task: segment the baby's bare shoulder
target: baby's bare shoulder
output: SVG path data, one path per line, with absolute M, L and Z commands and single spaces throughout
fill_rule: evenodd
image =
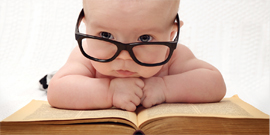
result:
M 178 44 L 176 49 L 175 49 L 173 54 L 170 60 L 167 64 L 163 65 L 162 69 L 159 72 L 156 76 L 163 76 L 175 74 L 181 73 L 185 70 L 184 69 L 186 61 L 190 60 L 191 59 L 195 58 L 195 57 L 188 47 L 185 46 L 181 44 Z
M 94 74 L 95 72 L 93 67 L 91 63 L 91 61 L 84 57 L 80 51 L 79 47 L 75 47 L 71 53 L 67 61 L 63 67 L 57 72 L 59 72 L 63 75 L 82 75 L 92 77 L 96 76 Z
M 186 46 L 181 44 L 178 44 L 178 45 L 174 52 L 172 57 L 174 57 L 171 59 L 180 60 L 183 62 L 184 62 L 190 59 L 194 59 L 195 57 L 191 50 Z
M 187 46 L 180 44 L 178 44 L 176 49 L 175 49 L 173 54 L 169 63 L 170 66 L 177 65 L 184 65 L 182 64 L 192 59 L 196 59 L 196 58 L 192 52 Z
M 186 46 L 181 44 L 178 44 L 178 46 L 175 50 L 169 64 L 170 64 L 169 69 L 169 74 L 176 74 L 185 72 L 196 69 L 200 68 L 204 68 L 213 69 L 215 68 L 211 65 L 201 60 L 197 59 L 190 49 Z

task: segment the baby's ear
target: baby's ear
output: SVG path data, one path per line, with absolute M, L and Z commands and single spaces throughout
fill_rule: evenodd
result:
M 177 23 L 175 23 L 172 28 L 170 36 L 170 41 L 173 41 L 175 38 L 178 30 L 178 26 Z
M 86 18 L 84 16 L 82 20 L 84 24 L 85 22 L 86 24 Z
M 176 36 L 178 30 L 178 26 L 176 22 L 173 26 L 170 37 L 170 40 L 173 41 Z M 180 21 L 180 28 L 184 25 L 183 21 Z
M 184 22 L 180 20 L 180 29 L 184 24 Z

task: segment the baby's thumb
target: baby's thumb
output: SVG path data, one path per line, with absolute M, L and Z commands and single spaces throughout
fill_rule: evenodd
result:
M 144 84 L 145 85 L 143 80 L 139 79 L 137 79 L 136 82 L 135 82 L 138 87 L 143 88 L 144 88 Z

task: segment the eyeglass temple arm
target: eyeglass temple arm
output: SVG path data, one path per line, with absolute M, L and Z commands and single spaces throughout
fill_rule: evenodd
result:
M 79 27 L 82 20 L 85 15 L 84 12 L 84 10 L 82 9 L 78 18 L 75 30 L 75 33 L 79 33 Z
M 176 42 L 178 42 L 178 40 L 180 33 L 180 23 L 179 14 L 177 12 L 176 21 L 177 19 L 178 31 L 176 37 L 174 40 Z

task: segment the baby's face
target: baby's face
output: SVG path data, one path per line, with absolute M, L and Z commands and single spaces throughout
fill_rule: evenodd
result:
M 178 28 L 174 24 L 176 13 L 172 13 L 174 9 L 174 3 L 163 0 L 114 0 L 116 1 L 108 0 L 98 0 L 94 1 L 87 1 L 84 5 L 86 30 L 87 34 L 115 40 L 123 43 L 142 42 L 172 41 Z M 98 62 L 92 61 L 92 64 L 98 72 L 104 75 L 116 77 L 142 77 L 146 78 L 150 77 L 154 75 L 161 70 L 162 66 L 152 67 L 148 67 L 142 66 L 134 62 L 127 51 L 123 50 L 116 59 L 111 62 L 105 63 Z

